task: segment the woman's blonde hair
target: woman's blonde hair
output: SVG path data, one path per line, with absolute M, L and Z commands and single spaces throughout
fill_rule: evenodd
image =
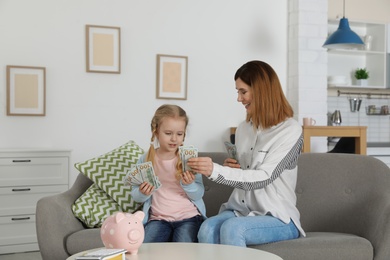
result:
M 240 67 L 235 74 L 234 79 L 235 81 L 239 78 L 246 84 L 252 88 L 253 95 L 251 104 L 252 108 L 252 113 L 247 115 L 246 122 L 252 121 L 254 128 L 262 127 L 264 130 L 280 123 L 288 118 L 293 117 L 294 112 L 291 106 L 287 100 L 283 92 L 278 76 L 271 66 L 264 62 L 254 60 L 256 61 L 249 61 Z
M 151 129 L 152 135 L 151 140 L 151 144 L 146 157 L 146 161 L 150 161 L 154 164 L 155 155 L 156 151 L 153 144 L 154 142 L 160 126 L 163 120 L 167 117 L 185 121 L 185 131 L 187 127 L 189 119 L 185 111 L 180 107 L 176 105 L 164 104 L 157 109 L 151 121 Z M 182 174 L 182 162 L 177 149 L 176 154 L 178 158 L 176 166 L 176 178 L 179 180 Z M 185 137 L 185 133 L 184 131 L 184 135 L 183 142 Z

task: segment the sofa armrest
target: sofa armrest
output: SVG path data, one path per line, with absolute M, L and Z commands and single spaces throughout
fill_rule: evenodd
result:
M 385 260 L 389 259 L 390 253 L 390 246 L 389 248 L 390 240 L 390 220 L 390 195 L 386 193 L 385 196 L 383 196 L 374 201 L 370 201 L 371 206 L 366 207 L 367 214 L 369 214 L 368 220 L 366 224 L 364 237 L 366 237 L 372 244 L 374 248 L 374 260 Z
M 42 198 L 37 202 L 36 213 L 36 228 L 39 247 L 43 260 L 63 260 L 70 256 L 69 255 L 65 247 L 66 237 L 75 232 L 84 229 L 82 224 L 74 215 L 71 208 L 75 200 L 81 196 L 92 183 L 88 178 L 81 174 L 79 174 L 73 186 L 68 191 L 55 195 Z

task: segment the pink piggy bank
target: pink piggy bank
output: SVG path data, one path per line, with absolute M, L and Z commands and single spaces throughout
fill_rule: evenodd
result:
M 138 211 L 133 214 L 121 212 L 117 212 L 110 216 L 103 222 L 100 233 L 102 241 L 106 248 L 121 248 L 126 249 L 128 253 L 136 255 L 138 253 L 138 249 L 143 242 L 144 238 L 144 227 L 142 221 L 145 216 L 144 212 Z

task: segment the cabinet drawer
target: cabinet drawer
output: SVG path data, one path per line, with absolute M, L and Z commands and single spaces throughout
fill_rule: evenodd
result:
M 64 184 L 68 184 L 68 157 L 37 158 L 33 157 L 22 157 L 18 158 L 0 158 L 0 187 L 9 186 L 39 185 Z
M 40 198 L 56 194 L 66 191 L 68 187 L 67 185 L 54 185 L 50 186 L 22 186 L 6 187 L 0 188 L 0 216 L 12 216 L 22 214 L 35 214 L 37 202 Z
M 13 217 L 0 217 L 0 246 L 21 244 L 36 243 L 37 241 L 35 223 L 35 215 L 21 215 Z

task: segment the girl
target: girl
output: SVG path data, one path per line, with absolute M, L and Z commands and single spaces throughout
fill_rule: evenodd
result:
M 152 133 L 151 144 L 148 153 L 142 156 L 138 163 L 142 163 L 148 161 L 152 162 L 156 174 L 161 182 L 161 186 L 156 190 L 153 186 L 146 182 L 138 186 L 132 186 L 131 194 L 134 200 L 140 203 L 144 203 L 143 210 L 146 216 L 144 220 L 145 226 L 145 235 L 144 242 L 197 242 L 197 234 L 200 226 L 205 216 L 205 206 L 202 198 L 204 193 L 204 188 L 202 180 L 202 175 L 182 171 L 182 163 L 179 157 L 179 147 L 183 144 L 188 123 L 188 118 L 185 111 L 181 107 L 174 105 L 162 105 L 156 111 L 151 123 L 151 129 Z
M 219 183 L 231 186 L 235 188 L 228 201 L 221 206 L 219 214 L 206 220 L 201 226 L 198 237 L 200 242 L 228 244 L 239 246 L 255 245 L 297 238 L 305 235 L 300 223 L 300 215 L 296 206 L 295 188 L 297 179 L 297 161 L 303 145 L 302 128 L 298 122 L 293 119 L 293 110 L 284 95 L 278 78 L 274 70 L 267 63 L 260 61 L 250 61 L 239 68 L 234 77 L 236 88 L 238 95 L 237 101 L 242 103 L 246 111 L 246 120 L 239 125 L 236 131 L 236 142 L 238 161 L 231 158 L 226 159 L 223 166 L 213 163 L 210 158 L 190 158 L 188 164 L 194 171 L 202 174 Z

